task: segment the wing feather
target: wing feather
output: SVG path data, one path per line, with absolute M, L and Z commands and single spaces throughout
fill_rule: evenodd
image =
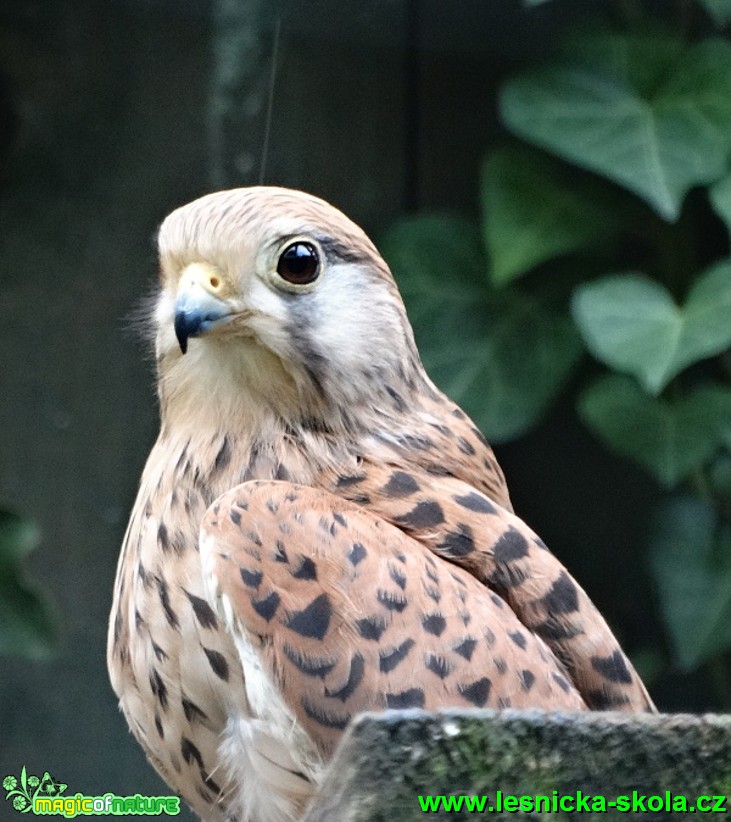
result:
M 461 567 L 445 561 L 402 530 L 371 513 L 328 492 L 285 482 L 254 481 L 242 484 L 219 498 L 203 520 L 201 547 L 211 586 L 211 599 L 238 640 L 254 650 L 272 684 L 323 755 L 330 755 L 349 720 L 360 711 L 412 707 L 430 710 L 445 707 L 540 707 L 582 710 L 586 706 L 567 676 L 563 665 L 540 638 L 527 631 L 505 601 Z
M 409 471 L 382 463 L 368 463 L 362 467 L 367 479 L 356 490 L 338 484 L 337 477 L 330 480 L 329 486 L 342 497 L 366 498 L 368 511 L 398 527 L 443 560 L 465 569 L 506 601 L 524 626 L 543 639 L 569 671 L 572 681 L 590 708 L 635 711 L 655 711 L 654 706 L 643 684 L 617 642 L 605 620 L 584 591 L 542 541 L 521 519 L 469 484 L 454 477 L 434 475 L 418 469 Z M 408 493 L 393 492 L 396 488 L 409 489 Z

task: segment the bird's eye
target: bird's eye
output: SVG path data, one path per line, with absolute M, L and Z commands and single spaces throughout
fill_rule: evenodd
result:
M 297 285 L 303 285 L 311 283 L 320 275 L 320 260 L 316 247 L 310 243 L 302 241 L 296 241 L 284 249 L 279 258 L 277 265 L 277 272 L 285 281 Z

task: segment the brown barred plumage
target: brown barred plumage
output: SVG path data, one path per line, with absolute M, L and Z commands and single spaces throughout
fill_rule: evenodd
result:
M 466 415 L 435 388 L 423 370 L 398 290 L 386 265 L 364 233 L 341 213 L 316 197 L 284 189 L 257 187 L 210 194 L 172 213 L 160 231 L 161 289 L 154 316 L 161 416 L 161 432 L 148 460 L 120 556 L 109 634 L 108 659 L 111 679 L 131 729 L 164 779 L 206 820 L 295 820 L 302 813 L 346 724 L 356 712 L 394 707 L 526 707 L 584 709 L 654 710 L 644 687 L 588 597 L 536 535 L 512 511 L 504 477 L 489 446 Z

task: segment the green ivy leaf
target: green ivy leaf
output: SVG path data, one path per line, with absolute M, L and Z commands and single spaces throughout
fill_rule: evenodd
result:
M 534 425 L 561 388 L 581 352 L 580 341 L 569 319 L 544 310 L 539 304 L 516 295 L 494 291 L 486 281 L 484 258 L 476 225 L 456 218 L 414 217 L 396 224 L 381 244 L 403 294 L 427 370 L 440 388 L 465 409 L 490 439 L 498 443 L 518 436 Z
M 560 164 L 544 153 L 522 146 L 514 146 L 495 150 L 487 157 L 482 170 L 481 188 L 483 236 L 490 256 L 492 282 L 499 286 L 507 283 L 539 264 L 554 257 L 587 247 L 605 238 L 616 221 L 614 212 L 598 205 L 595 193 L 584 192 L 566 183 L 562 177 Z
M 711 203 L 716 213 L 724 222 L 728 231 L 731 235 L 731 175 L 727 175 L 712 186 L 709 190 L 709 195 Z
M 700 0 L 701 4 L 704 6 L 716 25 L 722 27 L 731 22 L 731 3 L 727 0 Z
M 621 33 L 583 28 L 569 34 L 559 47 L 559 56 L 564 65 L 577 68 L 582 67 L 630 87 L 642 98 L 651 96 L 667 79 L 686 48 L 684 40 L 665 31 L 649 29 Z
M 503 122 L 516 134 L 568 160 L 603 175 L 643 198 L 665 219 L 676 220 L 685 194 L 692 186 L 714 182 L 724 174 L 729 153 L 731 129 L 731 45 L 720 39 L 705 40 L 678 52 L 676 37 L 603 35 L 593 38 L 595 60 L 585 48 L 563 64 L 539 68 L 511 80 L 503 88 L 500 103 Z
M 613 275 L 578 287 L 574 293 L 572 303 L 573 316 L 590 351 L 599 359 L 614 369 L 636 376 L 649 392 L 657 395 L 676 374 L 692 363 L 724 351 L 731 345 L 731 260 L 726 260 L 714 266 L 697 279 L 690 291 L 684 306 L 679 307 L 663 286 L 640 274 Z
M 584 423 L 615 451 L 643 466 L 665 487 L 674 487 L 694 470 L 708 462 L 723 440 L 723 432 L 731 413 L 731 389 L 711 385 L 698 388 L 688 395 L 676 400 L 657 399 L 646 394 L 631 379 L 615 375 L 609 375 L 596 382 L 580 395 L 578 407 L 579 414 Z
M 35 660 L 45 660 L 51 655 L 55 641 L 55 632 L 52 618 L 45 602 L 33 586 L 27 582 L 22 570 L 22 561 L 37 545 L 38 533 L 36 528 L 13 514 L 0 509 L 0 655 L 13 655 Z
M 467 323 L 472 333 L 465 334 L 464 317 L 454 316 L 425 351 L 425 364 L 437 384 L 464 408 L 493 442 L 509 441 L 523 434 L 535 425 L 558 394 L 581 353 L 580 343 L 573 327 L 565 317 L 544 310 L 536 303 L 514 299 L 477 304 L 472 320 Z M 423 327 L 419 337 L 425 340 L 434 332 Z
M 704 661 L 731 647 L 731 528 L 720 520 L 712 508 L 698 498 L 688 496 L 666 500 L 654 516 L 650 558 L 651 566 L 658 588 L 663 616 L 672 640 L 678 665 L 682 670 L 691 671 Z
M 428 283 L 429 295 L 436 298 L 469 303 L 484 296 L 487 283 L 487 267 L 481 236 L 473 221 L 452 215 L 433 214 L 405 218 L 393 225 L 380 244 L 381 250 L 391 267 L 402 293 L 423 294 L 425 290 L 424 283 Z M 428 299 L 427 303 L 430 308 L 434 300 Z

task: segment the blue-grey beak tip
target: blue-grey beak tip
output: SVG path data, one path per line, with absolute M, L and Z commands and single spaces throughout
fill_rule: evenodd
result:
M 201 316 L 195 313 L 182 311 L 176 311 L 174 322 L 174 330 L 182 353 L 186 354 L 188 345 L 188 337 L 196 335 L 200 328 L 201 322 Z

